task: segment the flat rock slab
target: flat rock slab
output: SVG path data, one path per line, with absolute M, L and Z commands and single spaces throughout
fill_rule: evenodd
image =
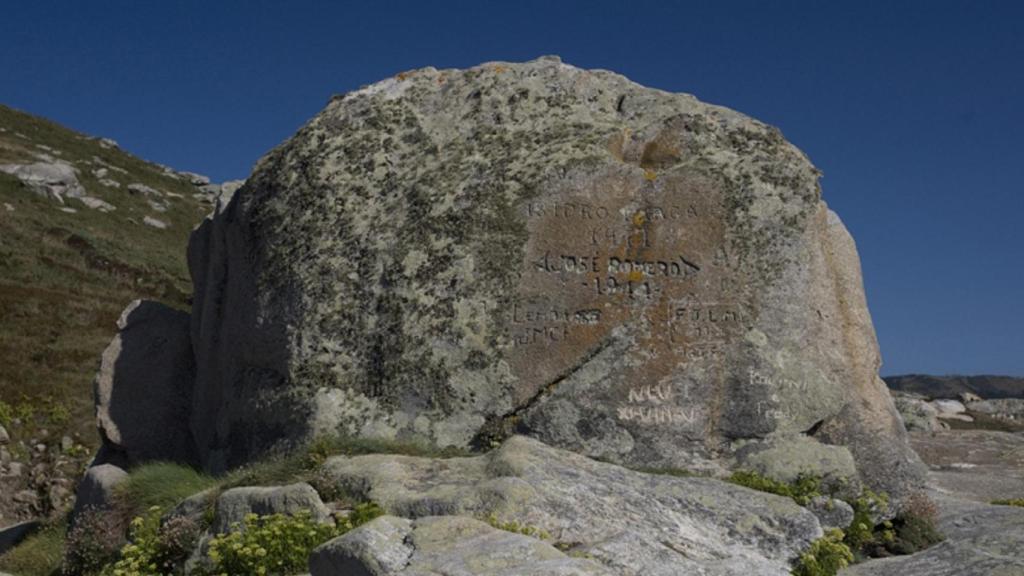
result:
M 981 430 L 947 430 L 932 432 L 916 432 L 911 434 L 912 445 L 929 467 L 929 485 L 935 490 L 945 495 L 987 503 L 995 499 L 1008 499 L 1024 497 L 1024 434 Z
M 422 576 L 442 574 L 448 576 L 604 576 L 613 574 L 594 561 L 570 557 L 542 540 L 494 528 L 481 521 L 464 517 L 427 517 L 414 520 L 385 516 L 325 544 L 314 551 L 310 559 L 311 576 L 343 576 L 354 575 L 391 576 Z
M 789 562 L 823 533 L 815 516 L 786 498 L 757 492 L 706 478 L 687 478 L 641 473 L 550 447 L 527 437 L 513 437 L 491 453 L 473 458 L 433 459 L 391 455 L 329 458 L 324 472 L 346 491 L 379 503 L 392 515 L 413 518 L 442 515 L 490 517 L 547 532 L 553 539 L 598 562 L 613 574 L 635 576 L 673 576 L 683 573 L 710 575 L 789 575 Z

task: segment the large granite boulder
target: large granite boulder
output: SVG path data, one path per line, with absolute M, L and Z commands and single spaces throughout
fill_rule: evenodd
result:
M 195 446 L 188 426 L 194 377 L 193 358 L 189 333 L 189 314 L 152 301 L 136 300 L 123 311 L 118 322 L 119 331 L 103 353 L 100 367 L 94 383 L 97 425 L 104 444 L 96 463 L 111 462 L 124 466 L 147 461 L 172 461 L 190 463 L 196 461 Z
M 522 64 L 492 63 L 465 70 L 418 69 L 336 98 L 292 138 L 265 156 L 232 201 L 195 230 L 188 253 L 195 289 L 191 329 L 197 369 L 190 424 L 203 465 L 214 471 L 247 461 L 267 449 L 325 433 L 425 439 L 440 446 L 485 446 L 518 431 L 588 455 L 629 464 L 722 471 L 765 449 L 793 455 L 807 438 L 819 445 L 820 461 L 840 465 L 853 460 L 860 480 L 896 496 L 921 484 L 922 470 L 878 372 L 881 358 L 864 298 L 857 251 L 841 221 L 821 201 L 816 168 L 773 127 L 686 95 L 645 88 L 611 72 L 580 70 L 551 57 Z M 808 459 L 793 457 L 792 467 L 806 467 Z
M 375 455 L 330 458 L 324 466 L 323 477 L 333 479 L 339 491 L 379 503 L 390 515 L 411 518 L 445 515 L 494 519 L 497 523 L 548 535 L 550 541 L 601 564 L 612 573 L 620 575 L 666 576 L 687 573 L 710 575 L 789 575 L 789 563 L 823 533 L 816 516 L 787 498 L 754 491 L 712 479 L 642 473 L 544 445 L 536 440 L 517 435 L 486 455 L 443 460 L 394 455 Z M 373 554 L 387 554 L 386 545 Z

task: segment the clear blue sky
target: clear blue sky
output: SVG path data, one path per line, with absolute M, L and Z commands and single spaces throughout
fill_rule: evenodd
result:
M 84 132 L 111 137 L 139 156 L 222 180 L 245 177 L 254 161 L 317 112 L 331 96 L 417 66 L 464 67 L 491 60 L 525 60 L 552 53 L 577 66 L 613 69 L 645 85 L 695 94 L 703 100 L 728 106 L 780 127 L 824 172 L 825 199 L 841 215 L 859 243 L 872 310 L 885 358 L 884 374 L 911 372 L 1024 374 L 1024 30 L 1024 1 L 678 2 L 608 1 L 336 2 L 51 1 L 7 2 L 0 11 L 0 102 L 53 119 Z

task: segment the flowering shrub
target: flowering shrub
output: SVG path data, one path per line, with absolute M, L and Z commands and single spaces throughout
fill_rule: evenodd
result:
M 128 516 L 117 509 L 112 510 L 92 508 L 87 508 L 75 518 L 75 523 L 67 535 L 63 563 L 66 574 L 96 574 L 117 555 L 119 549 L 124 545 L 125 539 L 124 535 Z
M 382 511 L 375 503 L 365 503 L 357 506 L 348 517 L 338 520 L 335 525 L 314 522 L 307 511 L 291 516 L 279 514 L 266 516 L 248 515 L 241 526 L 235 526 L 235 531 L 217 536 L 210 541 L 208 553 L 208 573 L 214 575 L 240 576 L 245 575 L 284 575 L 305 571 L 310 553 L 315 547 L 356 527 L 380 515 Z
M 130 542 L 121 549 L 121 558 L 113 564 L 106 567 L 102 572 L 102 576 L 146 576 L 172 574 L 180 563 L 185 560 L 198 538 L 200 529 L 195 521 L 186 517 L 171 518 L 162 526 L 160 525 L 161 507 L 154 506 L 150 508 L 146 515 L 133 519 L 130 525 Z

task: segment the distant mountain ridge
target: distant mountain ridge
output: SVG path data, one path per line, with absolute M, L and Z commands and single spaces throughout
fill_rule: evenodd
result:
M 890 390 L 918 393 L 932 398 L 955 398 L 968 391 L 986 399 L 1013 398 L 1024 398 L 1024 377 L 989 375 L 979 375 L 969 376 L 955 375 L 939 376 L 919 374 L 911 374 L 883 377 Z

